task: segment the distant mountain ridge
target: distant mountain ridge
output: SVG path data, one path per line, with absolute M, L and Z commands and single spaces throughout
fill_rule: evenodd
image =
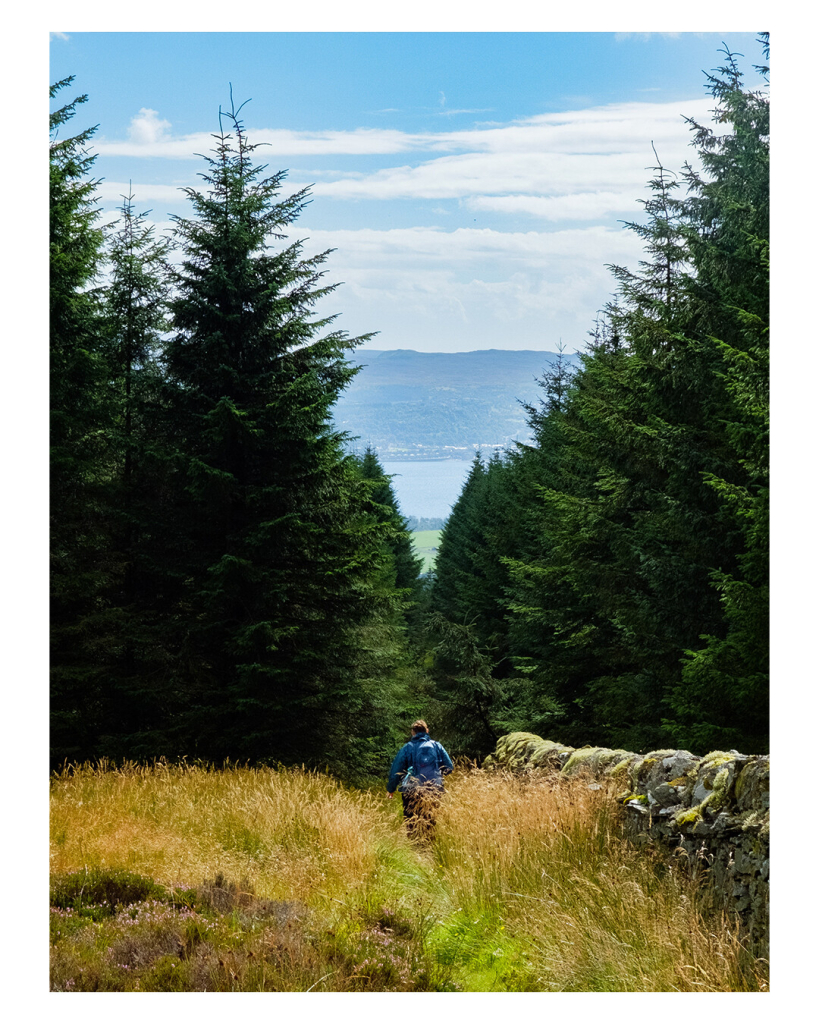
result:
M 476 450 L 503 447 L 528 437 L 528 427 L 521 401 L 537 405 L 543 393 L 537 382 L 558 358 L 557 352 L 530 350 L 480 350 L 462 353 L 432 353 L 403 350 L 366 350 L 355 354 L 353 361 L 363 367 L 334 407 L 335 425 L 360 439 L 354 447 L 371 444 L 382 458 L 393 460 L 431 458 L 472 458 Z M 576 366 L 578 355 L 564 353 L 564 360 Z

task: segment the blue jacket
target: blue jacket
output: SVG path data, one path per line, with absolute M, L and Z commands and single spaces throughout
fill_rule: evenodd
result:
M 421 733 L 414 736 L 400 749 L 393 762 L 387 785 L 387 791 L 391 793 L 395 791 L 403 774 L 412 766 L 414 775 L 418 776 L 417 754 L 421 743 L 430 742 L 430 737 L 428 733 Z M 448 754 L 441 744 L 436 741 L 432 741 L 437 755 L 437 764 L 433 781 L 437 786 L 443 787 L 442 775 L 449 774 L 453 769 L 453 764 Z

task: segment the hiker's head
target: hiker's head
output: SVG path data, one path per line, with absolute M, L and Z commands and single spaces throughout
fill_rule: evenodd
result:
M 429 731 L 427 724 L 424 720 L 419 719 L 412 724 L 411 729 L 413 735 L 417 735 L 423 733 L 428 733 Z

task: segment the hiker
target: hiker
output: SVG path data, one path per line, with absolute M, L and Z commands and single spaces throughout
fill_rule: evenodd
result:
M 449 774 L 453 769 L 452 761 L 443 746 L 430 738 L 427 723 L 419 718 L 411 725 L 411 740 L 401 748 L 393 761 L 387 785 L 388 799 L 392 798 L 397 787 L 401 792 L 403 801 L 403 811 L 409 836 L 430 839 L 434 830 L 436 810 L 443 792 L 443 775 Z

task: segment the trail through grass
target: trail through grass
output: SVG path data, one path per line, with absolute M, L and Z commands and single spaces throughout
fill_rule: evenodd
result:
M 174 991 L 765 991 L 767 964 L 752 957 L 728 921 L 701 918 L 692 882 L 621 840 L 611 794 L 578 781 L 460 770 L 451 776 L 433 844 L 416 846 L 404 834 L 398 799 L 387 803 L 382 790 L 350 790 L 331 778 L 310 772 L 233 767 L 219 770 L 159 764 L 152 767 L 74 769 L 52 778 L 51 988 L 57 990 Z

